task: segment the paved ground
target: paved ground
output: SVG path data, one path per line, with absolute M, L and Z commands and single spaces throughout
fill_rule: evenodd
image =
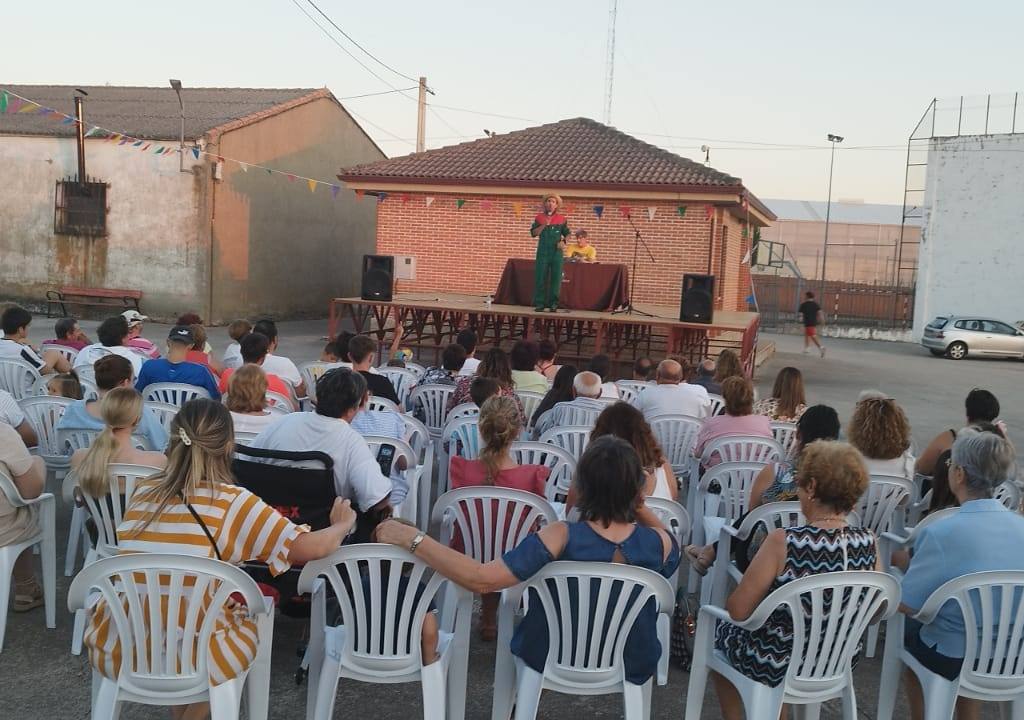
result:
M 777 336 L 778 354 L 759 371 L 761 393 L 769 391 L 775 372 L 787 364 L 803 369 L 810 401 L 834 405 L 843 419 L 850 416 L 858 391 L 871 387 L 893 394 L 908 411 L 918 445 L 926 443 L 936 432 L 961 424 L 964 394 L 974 386 L 989 387 L 1004 403 L 1003 417 L 1012 428 L 1024 427 L 1024 408 L 1009 404 L 1024 373 L 1024 364 L 1002 361 L 949 361 L 935 359 L 916 346 L 848 340 L 830 340 L 828 359 L 800 354 L 801 337 Z M 69 579 L 58 577 L 58 629 L 44 630 L 42 610 L 9 617 L 4 651 L 0 655 L 0 696 L 12 718 L 88 718 L 89 674 L 86 659 L 69 655 L 71 615 L 62 610 Z M 364 713 L 372 717 L 401 719 L 419 716 L 422 710 L 418 685 L 373 685 L 342 681 L 335 707 L 335 718 L 347 718 Z M 305 707 L 305 688 L 294 685 L 295 652 L 304 624 L 279 617 L 275 631 L 271 718 L 302 718 Z M 489 718 L 494 646 L 474 639 L 470 664 L 467 718 L 474 720 Z M 596 719 L 622 717 L 618 698 L 578 698 L 545 693 L 539 717 L 587 716 Z M 299 360 L 317 358 L 326 323 L 312 322 L 282 323 L 282 353 Z M 654 718 L 681 718 L 688 674 L 673 668 L 668 686 L 654 690 Z M 864 660 L 855 671 L 861 717 L 874 718 L 880 669 L 879 660 Z M 63 544 L 67 538 L 68 513 L 63 507 L 58 514 L 58 567 L 63 568 Z M 126 707 L 123 718 L 163 717 L 159 712 L 142 707 Z M 31 336 L 37 342 L 48 336 L 49 321 L 40 318 Z M 211 343 L 221 351 L 227 340 L 222 327 L 211 331 Z M 720 718 L 714 698 L 709 692 L 703 718 Z M 155 341 L 165 336 L 166 327 L 150 326 L 145 334 Z M 822 717 L 839 717 L 838 708 L 828 707 Z M 996 718 L 995 708 L 987 708 L 985 718 Z M 900 706 L 895 717 L 906 717 L 905 707 Z M 90 332 L 96 323 L 84 323 Z

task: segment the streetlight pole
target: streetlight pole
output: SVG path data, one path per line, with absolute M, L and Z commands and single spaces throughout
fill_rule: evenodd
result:
M 185 148 L 184 139 L 185 117 L 182 96 L 182 84 L 180 80 L 176 79 L 169 79 L 170 86 L 175 90 L 179 102 L 180 112 L 180 136 L 179 159 L 179 172 L 185 172 L 184 164 Z
M 826 283 L 826 269 L 830 220 L 831 201 L 835 146 L 845 139 L 841 136 L 830 133 L 826 136 L 831 145 L 831 151 L 830 168 L 828 186 L 828 193 L 824 239 L 821 270 L 821 302 L 824 302 L 824 295 Z

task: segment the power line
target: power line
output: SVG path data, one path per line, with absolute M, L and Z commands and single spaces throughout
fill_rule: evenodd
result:
M 514 116 L 481 111 L 465 108 L 444 105 L 433 103 L 429 104 L 435 107 L 452 111 L 502 119 L 535 123 L 542 122 L 536 119 Z
M 338 98 L 338 100 L 345 100 L 365 98 L 409 91 L 416 89 L 416 87 L 411 87 L 409 88 L 404 88 L 363 94 L 343 97 Z

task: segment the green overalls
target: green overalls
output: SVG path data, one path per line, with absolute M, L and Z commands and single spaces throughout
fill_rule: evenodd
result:
M 537 214 L 531 228 L 531 235 L 538 227 L 542 228 L 537 239 L 537 250 L 535 264 L 535 283 L 533 305 L 538 311 L 546 308 L 557 309 L 562 279 L 562 265 L 564 254 L 559 242 L 569 235 L 570 231 L 565 217 L 557 212 L 547 217 L 547 225 L 542 223 L 545 213 Z

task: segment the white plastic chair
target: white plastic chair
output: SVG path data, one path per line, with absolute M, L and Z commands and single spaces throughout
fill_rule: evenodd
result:
M 469 417 L 479 417 L 480 409 L 474 402 L 467 402 L 456 406 L 449 411 L 447 417 L 447 421 L 449 424 L 452 420 Z
M 540 465 L 548 467 L 550 471 L 546 484 L 546 496 L 549 503 L 564 503 L 576 469 L 576 458 L 568 452 L 555 444 L 536 441 L 518 441 L 511 443 L 510 454 L 519 465 Z
M 708 393 L 709 401 L 709 405 L 706 412 L 706 416 L 708 418 L 717 416 L 725 406 L 724 398 L 718 394 Z
M 469 459 L 474 459 L 478 457 L 483 444 L 479 432 L 478 425 L 479 419 L 478 415 L 469 415 L 457 418 L 449 418 L 442 433 L 442 443 L 448 447 L 445 453 L 448 458 L 455 455 Z
M 0 490 L 13 508 L 37 506 L 38 510 L 38 530 L 30 536 L 14 544 L 0 546 L 0 651 L 2 651 L 5 633 L 9 600 L 11 596 L 11 581 L 14 563 L 24 550 L 39 545 L 42 571 L 46 628 L 55 629 L 56 589 L 55 499 L 51 493 L 42 493 L 36 498 L 29 500 L 22 498 L 12 478 L 0 468 Z
M 150 409 L 156 416 L 162 426 L 169 436 L 171 432 L 171 425 L 180 408 L 179 406 L 168 403 L 156 401 L 149 401 L 144 403 L 145 407 Z
M 435 440 L 439 438 L 444 427 L 448 415 L 447 402 L 456 389 L 454 385 L 429 384 L 416 386 L 409 395 L 409 405 L 414 411 L 418 406 L 423 408 L 424 418 L 424 423 L 430 430 L 432 436 Z
M 346 368 L 351 369 L 351 364 L 344 362 L 329 363 L 329 362 L 312 361 L 304 363 L 298 368 L 306 389 L 307 399 L 315 404 L 316 400 L 316 383 L 319 378 L 329 370 L 337 368 Z
M 578 462 L 589 443 L 592 426 L 567 425 L 549 429 L 539 438 L 539 442 L 552 444 L 565 450 Z
M 419 497 L 417 501 L 418 513 L 416 524 L 420 527 L 427 527 L 433 495 L 434 483 L 434 468 L 435 446 L 428 429 L 425 424 L 408 414 L 400 415 L 405 427 L 405 440 L 417 454 L 417 462 L 423 469 L 423 473 L 419 479 Z
M 390 411 L 398 414 L 402 414 L 402 410 L 392 401 L 382 396 L 371 396 L 367 405 L 367 411 Z
M 675 595 L 669 581 L 654 571 L 624 564 L 559 561 L 547 565 L 527 582 L 503 592 L 499 627 L 511 625 L 512 615 L 521 602 L 524 592 L 532 590 L 531 599 L 546 616 L 548 631 L 548 654 L 543 672 L 536 672 L 517 657 L 514 662 L 515 676 L 507 672 L 499 676 L 496 671 L 492 718 L 508 718 L 514 702 L 516 720 L 532 720 L 536 716 L 542 689 L 575 695 L 600 695 L 622 692 L 626 720 L 649 720 L 654 677 L 642 686 L 626 682 L 623 656 L 626 640 L 641 611 L 652 600 L 658 615 L 673 612 Z M 591 596 L 597 600 L 595 612 L 570 613 L 565 605 L 572 591 L 578 596 L 577 607 L 589 610 Z M 499 637 L 497 663 L 512 664 L 510 648 Z
M 603 408 L 598 409 L 581 407 L 571 403 L 564 403 L 561 408 L 561 421 L 563 425 L 582 426 L 592 429 L 596 423 L 597 419 Z M 602 401 L 608 400 L 605 405 L 613 404 L 619 400 L 616 398 L 602 399 Z
M 80 381 L 85 381 L 94 386 L 96 385 L 95 374 L 95 369 L 93 364 L 79 366 L 74 368 L 76 374 L 78 374 Z M 106 352 L 104 355 L 113 353 Z
M 624 380 L 618 380 L 615 384 L 619 392 L 619 397 L 622 401 L 635 406 L 640 394 L 653 384 L 646 381 Z
M 686 547 L 690 536 L 691 520 L 685 508 L 677 502 L 661 498 L 646 497 L 645 504 L 658 518 L 668 531 L 674 536 L 681 551 Z M 661 655 L 659 659 L 657 680 L 659 685 L 666 685 L 668 681 L 668 674 L 671 649 L 671 619 L 668 614 L 658 615 L 658 638 L 661 645 Z M 668 580 L 674 591 L 678 596 L 680 572 L 679 567 Z
M 703 424 L 702 420 L 692 416 L 681 414 L 657 414 L 646 419 L 663 452 L 677 477 L 686 476 L 690 473 L 692 465 L 692 455 L 697 436 Z
M 871 474 L 868 487 L 858 504 L 857 511 L 861 519 L 863 527 L 871 529 L 877 536 L 894 529 L 899 530 L 906 526 L 905 518 L 908 507 L 915 491 L 913 482 L 901 476 Z
M 251 444 L 259 434 L 258 432 L 248 431 L 234 431 L 234 435 L 235 443 L 239 445 L 250 446 Z
M 210 394 L 205 388 L 183 383 L 168 383 L 162 382 L 148 385 L 142 392 L 144 401 L 150 402 L 154 401 L 171 404 L 180 407 L 190 400 L 198 398 L 210 398 Z
M 10 393 L 14 399 L 19 401 L 29 396 L 35 383 L 40 380 L 40 375 L 34 366 L 23 360 L 14 358 L 2 358 L 0 362 L 0 388 Z
M 473 597 L 403 549 L 381 544 L 363 544 L 340 548 L 329 557 L 306 564 L 299 577 L 298 590 L 313 593 L 310 638 L 307 654 L 309 665 L 306 720 L 328 720 L 332 717 L 339 679 L 343 677 L 370 683 L 400 683 L 421 681 L 424 715 L 427 720 L 462 720 L 465 714 L 470 624 Z M 438 659 L 430 665 L 422 664 L 421 629 L 432 602 L 444 589 L 459 599 L 439 621 Z M 342 614 L 342 625 L 326 625 L 326 588 L 329 583 Z
M 64 345 L 52 343 L 42 343 L 40 346 L 40 353 L 42 354 L 51 351 L 57 352 L 69 361 L 69 363 L 73 365 L 78 354 L 78 350 Z
M 965 634 L 966 645 L 964 659 L 959 677 L 952 682 L 928 670 L 903 647 L 905 618 L 900 614 L 890 621 L 887 629 L 879 695 L 878 720 L 892 720 L 901 666 L 911 669 L 923 688 L 925 718 L 952 718 L 957 698 L 962 697 L 991 702 L 1011 702 L 1010 718 L 1024 717 L 1024 578 L 1024 571 L 991 571 L 968 574 L 948 581 L 935 590 L 913 618 L 926 625 L 934 621 L 939 610 L 948 602 L 954 602 L 960 607 L 966 628 L 977 628 Z
M 92 718 L 117 718 L 119 704 L 126 701 L 153 706 L 173 706 L 209 701 L 212 720 L 233 720 L 238 718 L 244 686 L 250 718 L 265 720 L 268 713 L 271 645 L 274 614 L 270 601 L 264 598 L 254 580 L 238 567 L 213 559 L 179 554 L 133 553 L 100 559 L 82 570 L 74 579 L 68 592 L 68 607 L 72 612 L 89 607 L 92 591 L 99 590 L 111 617 L 110 630 L 117 635 L 123 652 L 118 679 L 110 679 L 93 670 Z M 235 592 L 241 595 L 256 625 L 258 647 L 253 665 L 234 679 L 212 687 L 208 681 L 209 645 L 224 607 Z M 143 608 L 160 608 L 165 605 L 167 612 L 143 612 Z M 178 617 L 185 617 L 184 626 L 178 628 Z M 202 596 L 210 599 L 207 603 L 196 601 Z
M 411 361 L 406 361 L 405 365 L 405 369 L 413 373 L 416 378 L 416 382 L 418 382 L 426 375 L 426 368 L 421 364 Z
M 719 438 L 707 444 L 702 453 L 700 460 L 702 466 L 707 467 L 710 460 L 717 455 L 722 463 L 740 462 L 765 464 L 784 459 L 785 453 L 782 447 L 773 439 L 756 436 L 747 436 L 737 435 Z
M 296 402 L 290 397 L 272 391 L 268 391 L 265 396 L 266 404 L 268 408 L 274 408 L 285 411 L 285 413 L 290 413 L 298 409 Z
M 406 468 L 403 472 L 403 476 L 408 488 L 408 492 L 402 502 L 394 507 L 394 515 L 416 524 L 418 520 L 419 483 L 424 469 L 418 462 L 419 457 L 415 450 L 404 440 L 390 437 L 369 435 L 363 437 L 375 458 L 382 446 L 390 446 L 396 451 L 392 462 L 394 468 L 400 459 L 404 459 Z
M 407 368 L 391 367 L 379 367 L 376 372 L 388 379 L 394 388 L 395 392 L 399 399 L 399 404 L 404 408 L 414 386 L 422 375 L 418 376 L 415 372 Z
M 524 391 L 515 391 L 522 404 L 526 421 L 525 430 L 532 430 L 533 426 L 532 418 L 536 410 L 544 398 L 544 394 L 537 392 L 522 390 Z
M 83 393 L 83 399 L 88 401 L 93 400 L 99 400 L 99 392 L 94 380 L 91 380 L 87 378 L 80 377 L 79 380 Z
M 770 425 L 774 439 L 782 448 L 787 458 L 792 457 L 797 438 L 797 426 L 795 422 L 771 421 Z
M 893 616 L 899 606 L 900 590 L 897 581 L 887 574 L 871 571 L 847 571 L 812 575 L 789 582 L 769 594 L 746 621 L 734 621 L 725 610 L 713 605 L 703 605 L 699 613 L 690 679 L 686 697 L 685 720 L 699 720 L 709 672 L 717 672 L 737 688 L 748 718 L 779 718 L 783 704 L 809 706 L 809 714 L 814 717 L 824 701 L 841 698 L 843 720 L 857 720 L 857 708 L 852 676 L 853 660 L 861 638 L 871 622 Z M 715 646 L 716 620 L 750 630 L 760 629 L 778 607 L 790 611 L 793 627 L 792 654 L 785 680 L 773 688 L 750 679 L 734 668 Z M 830 607 L 842 597 L 842 611 Z
M 1013 481 L 1008 480 L 996 487 L 994 493 L 994 498 L 998 500 L 1008 509 L 1012 511 L 1020 511 L 1021 507 L 1022 493 L 1020 487 Z
M 70 465 L 70 456 L 66 454 L 64 445 L 60 442 L 56 428 L 67 407 L 74 401 L 68 398 L 53 396 L 27 397 L 19 401 L 19 406 L 36 432 L 38 439 L 38 445 L 30 450 L 44 459 L 47 469 L 58 481 L 62 480 Z

